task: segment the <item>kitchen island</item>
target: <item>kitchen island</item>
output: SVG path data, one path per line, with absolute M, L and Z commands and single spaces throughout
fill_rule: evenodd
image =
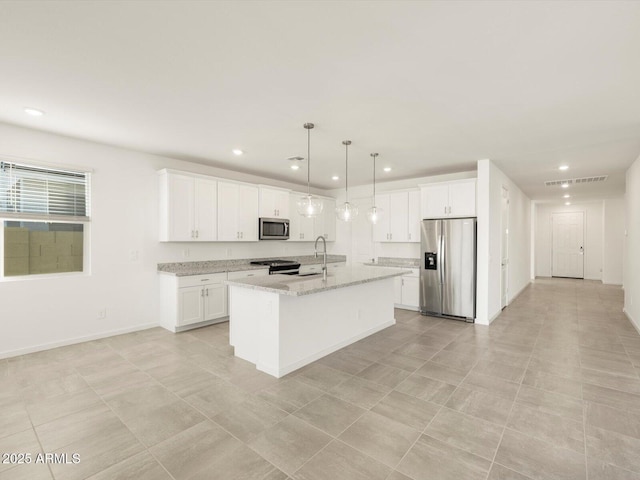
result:
M 305 276 L 285 275 L 273 275 L 225 281 L 229 288 L 230 344 L 235 347 L 235 355 L 256 365 L 257 369 L 279 378 L 324 356 L 394 324 L 394 277 L 408 273 L 402 270 L 361 266 L 338 268 L 325 279 L 321 274 Z

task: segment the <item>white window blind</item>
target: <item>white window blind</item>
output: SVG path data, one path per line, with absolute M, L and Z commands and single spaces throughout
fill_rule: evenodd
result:
M 90 173 L 68 171 L 27 165 L 4 161 L 0 161 L 0 217 L 29 220 L 88 221 L 90 217 Z

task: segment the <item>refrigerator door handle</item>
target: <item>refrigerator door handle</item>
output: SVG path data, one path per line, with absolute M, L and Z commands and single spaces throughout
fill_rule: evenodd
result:
M 440 280 L 440 284 L 443 285 L 444 283 L 444 236 L 440 234 L 438 241 L 438 267 Z
M 440 249 L 439 261 L 440 279 L 441 286 L 440 301 L 440 313 L 444 315 L 444 300 L 445 278 L 445 267 L 446 269 L 445 260 L 445 237 L 443 232 L 440 237 L 439 249 Z

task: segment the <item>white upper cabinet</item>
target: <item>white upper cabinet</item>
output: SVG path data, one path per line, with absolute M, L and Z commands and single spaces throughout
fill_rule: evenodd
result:
M 159 173 L 160 209 L 160 241 L 217 241 L 217 180 L 164 170 Z
M 225 182 L 220 181 L 218 184 L 218 240 L 223 241 L 258 241 L 258 186 L 237 183 Z
M 290 196 L 288 190 L 259 186 L 259 216 L 269 218 L 277 218 L 290 219 Z
M 314 219 L 305 217 L 297 213 L 297 204 L 301 197 L 307 194 L 296 192 L 290 194 L 289 204 L 290 220 L 290 236 L 289 241 L 315 241 L 314 232 Z
M 449 216 L 465 217 L 467 216 L 471 217 L 476 216 L 476 179 L 466 180 L 450 184 L 449 193 Z
M 472 217 L 476 216 L 476 179 L 467 179 L 458 181 L 425 185 L 421 186 L 421 210 L 422 218 L 467 217 Z
M 408 242 L 419 243 L 420 241 L 420 236 L 421 222 L 422 218 L 420 214 L 420 191 L 418 190 L 408 192 Z
M 385 242 L 390 241 L 390 222 L 389 218 L 390 208 L 390 194 L 382 194 L 380 195 L 376 195 L 375 200 L 375 206 L 382 210 L 378 220 L 373 226 L 373 238 L 374 242 Z
M 419 191 L 402 191 L 400 192 L 390 192 L 376 196 L 376 206 L 382 209 L 382 213 L 379 221 L 373 227 L 373 233 L 374 241 L 379 242 L 419 242 L 420 217 L 419 216 Z
M 196 237 L 196 241 L 213 241 L 217 240 L 217 181 L 205 179 L 196 178 L 195 183 L 195 205 L 194 210 Z
M 435 184 L 433 185 L 425 186 L 421 188 L 422 208 L 422 218 L 438 218 L 448 216 L 449 198 L 449 184 Z
M 323 207 L 323 213 L 314 218 L 314 240 L 319 236 L 323 236 L 326 241 L 335 241 L 336 239 L 336 201 L 333 199 L 322 197 Z

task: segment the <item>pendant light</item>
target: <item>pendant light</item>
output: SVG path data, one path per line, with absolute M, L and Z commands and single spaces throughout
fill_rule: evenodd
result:
M 380 154 L 376 153 L 371 153 L 370 156 L 373 157 L 373 205 L 367 212 L 367 217 L 370 223 L 375 224 L 379 221 L 383 211 L 382 209 L 376 206 L 376 196 L 375 183 L 376 175 L 376 157 Z
M 323 209 L 323 203 L 318 197 L 313 197 L 310 193 L 310 130 L 314 128 L 314 123 L 306 123 L 302 126 L 307 130 L 308 143 L 307 166 L 307 195 L 300 198 L 297 204 L 297 210 L 300 215 L 309 218 L 313 218 L 319 215 Z
M 336 208 L 336 215 L 339 220 L 343 221 L 348 222 L 358 215 L 358 209 L 357 205 L 349 203 L 348 198 L 348 147 L 352 143 L 349 139 L 342 142 L 345 147 L 345 159 L 346 157 L 345 166 L 345 203 Z

